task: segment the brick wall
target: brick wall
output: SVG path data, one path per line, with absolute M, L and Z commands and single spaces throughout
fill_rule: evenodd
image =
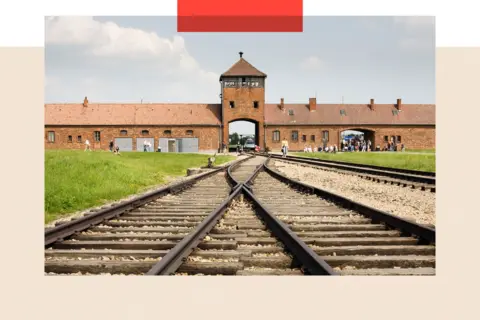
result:
M 326 145 L 340 145 L 340 133 L 346 130 L 365 130 L 367 136 L 369 132 L 374 144 L 383 147 L 385 143 L 384 136 L 401 136 L 401 143 L 405 144 L 405 148 L 418 149 L 430 149 L 435 148 L 435 127 L 362 127 L 326 126 L 272 126 L 268 125 L 266 129 L 266 145 L 273 151 L 280 151 L 281 147 L 281 140 L 287 138 L 289 145 L 289 149 L 293 151 L 303 151 L 305 145 L 317 146 L 322 146 L 322 131 L 328 131 L 329 141 Z M 273 141 L 274 131 L 280 131 L 280 141 Z M 292 141 L 292 131 L 298 130 L 298 141 Z M 301 140 L 304 134 L 306 137 L 306 141 Z M 310 139 L 313 134 L 315 136 L 315 140 Z
M 265 92 L 263 88 L 224 88 L 222 93 L 223 105 L 223 121 L 224 125 L 223 130 L 223 140 L 228 146 L 229 122 L 242 119 L 250 119 L 258 122 L 259 137 L 259 143 L 262 149 L 263 148 L 264 134 L 263 130 L 264 116 Z M 254 109 L 254 101 L 258 101 L 258 107 Z M 229 107 L 232 100 L 235 104 L 234 108 Z
M 50 127 L 46 126 L 44 135 L 45 149 L 85 149 L 85 140 L 88 139 L 93 149 L 101 149 L 108 150 L 110 140 L 121 137 L 128 137 L 133 138 L 133 150 L 136 150 L 136 138 L 155 138 L 154 147 L 156 151 L 159 138 L 180 138 L 197 137 L 199 140 L 199 151 L 216 150 L 219 148 L 219 127 L 168 127 L 130 126 L 120 126 L 96 127 L 92 126 L 84 127 L 73 126 L 69 127 Z M 48 131 L 55 131 L 55 143 L 48 142 Z M 94 131 L 100 131 L 100 142 L 94 142 Z M 127 130 L 127 135 L 120 135 L 120 130 Z M 164 134 L 164 130 L 171 130 L 171 135 Z M 142 130 L 147 130 L 150 132 L 146 135 L 142 135 Z M 193 130 L 193 135 L 187 135 L 187 130 Z M 77 142 L 77 136 L 81 136 L 82 142 Z M 68 141 L 68 135 L 72 136 L 72 142 Z

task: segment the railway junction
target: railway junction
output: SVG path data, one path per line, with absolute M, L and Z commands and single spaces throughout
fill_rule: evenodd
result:
M 286 160 L 271 154 L 247 154 L 224 166 L 215 167 L 154 191 L 57 224 L 45 230 L 45 274 L 50 276 L 61 275 L 182 275 L 333 275 L 344 276 L 367 275 L 435 275 L 435 224 L 420 222 L 381 210 L 378 206 L 371 206 L 338 192 L 295 179 L 283 172 L 282 166 L 295 166 L 358 179 L 376 186 L 388 186 L 412 191 L 423 197 L 435 195 L 435 173 L 351 164 L 289 156 Z

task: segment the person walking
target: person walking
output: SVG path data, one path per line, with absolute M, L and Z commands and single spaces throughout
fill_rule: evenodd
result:
M 84 151 L 91 151 L 90 147 L 90 143 L 88 139 L 86 139 L 85 144 L 86 146 Z
M 147 140 L 144 140 L 143 146 L 144 148 L 144 152 L 147 152 Z
M 227 153 L 227 147 L 225 142 L 222 142 L 222 152 L 225 156 Z
M 288 150 L 288 142 L 286 138 L 285 137 L 282 141 L 282 157 L 285 158 L 286 158 Z

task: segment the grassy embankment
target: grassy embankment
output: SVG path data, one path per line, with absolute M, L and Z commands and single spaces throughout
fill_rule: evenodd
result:
M 373 165 L 405 169 L 424 171 L 435 172 L 435 164 L 436 158 L 435 153 L 427 152 L 415 154 L 416 153 L 388 152 L 347 152 L 334 154 L 328 153 L 305 153 L 299 152 L 297 153 L 291 153 L 292 155 L 322 159 L 348 162 L 353 163 Z
M 45 223 L 48 223 L 67 214 L 123 198 L 127 196 L 141 192 L 149 187 L 169 182 L 174 177 L 185 176 L 187 168 L 206 166 L 209 155 L 203 154 L 146 153 L 140 152 L 126 152 L 116 156 L 109 152 L 89 152 L 60 150 L 62 151 L 47 151 L 45 153 Z M 217 156 L 215 165 L 217 165 L 233 160 L 232 156 Z

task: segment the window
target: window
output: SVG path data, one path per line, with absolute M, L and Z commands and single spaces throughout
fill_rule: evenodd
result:
M 276 142 L 280 141 L 280 132 L 279 130 L 275 130 L 273 133 L 273 141 Z
M 82 136 L 80 135 L 78 136 L 77 137 L 77 142 L 81 143 L 82 141 Z
M 171 130 L 165 130 L 164 133 L 166 135 L 171 135 Z
M 388 136 L 384 136 L 384 142 L 388 142 Z
M 401 143 L 401 136 L 397 136 L 397 142 L 400 143 Z
M 293 141 L 298 141 L 298 131 L 292 131 L 291 137 Z
M 259 106 L 259 105 L 258 101 L 254 101 L 253 104 L 254 108 L 258 108 Z
M 342 115 L 346 116 L 346 110 L 345 109 L 341 109 L 340 111 L 340 115 Z
M 311 140 L 313 142 L 315 142 L 315 135 L 311 135 L 310 141 Z
M 242 79 L 242 85 L 245 85 L 246 79 L 244 76 Z
M 193 130 L 187 130 L 186 133 L 188 135 L 193 135 Z
M 120 133 L 120 135 L 124 136 L 127 135 L 127 130 L 121 130 Z
M 307 138 L 307 136 L 306 135 L 302 135 L 302 142 L 306 142 Z
M 53 131 L 49 131 L 48 134 L 48 142 L 54 143 L 55 141 L 55 132 Z
M 71 142 L 69 143 L 73 142 L 73 138 L 70 134 L 68 137 L 68 142 Z
M 235 105 L 234 101 L 230 101 L 229 104 L 230 108 L 234 108 L 235 106 Z
M 329 142 L 329 131 L 325 130 L 323 131 L 322 132 L 322 140 L 325 142 Z
M 294 110 L 290 109 L 289 108 L 288 112 L 290 116 L 293 116 L 294 114 Z
M 101 138 L 100 131 L 95 131 L 94 134 L 94 141 L 96 142 L 100 142 Z
M 149 130 L 142 130 L 141 133 L 143 135 L 149 135 Z

